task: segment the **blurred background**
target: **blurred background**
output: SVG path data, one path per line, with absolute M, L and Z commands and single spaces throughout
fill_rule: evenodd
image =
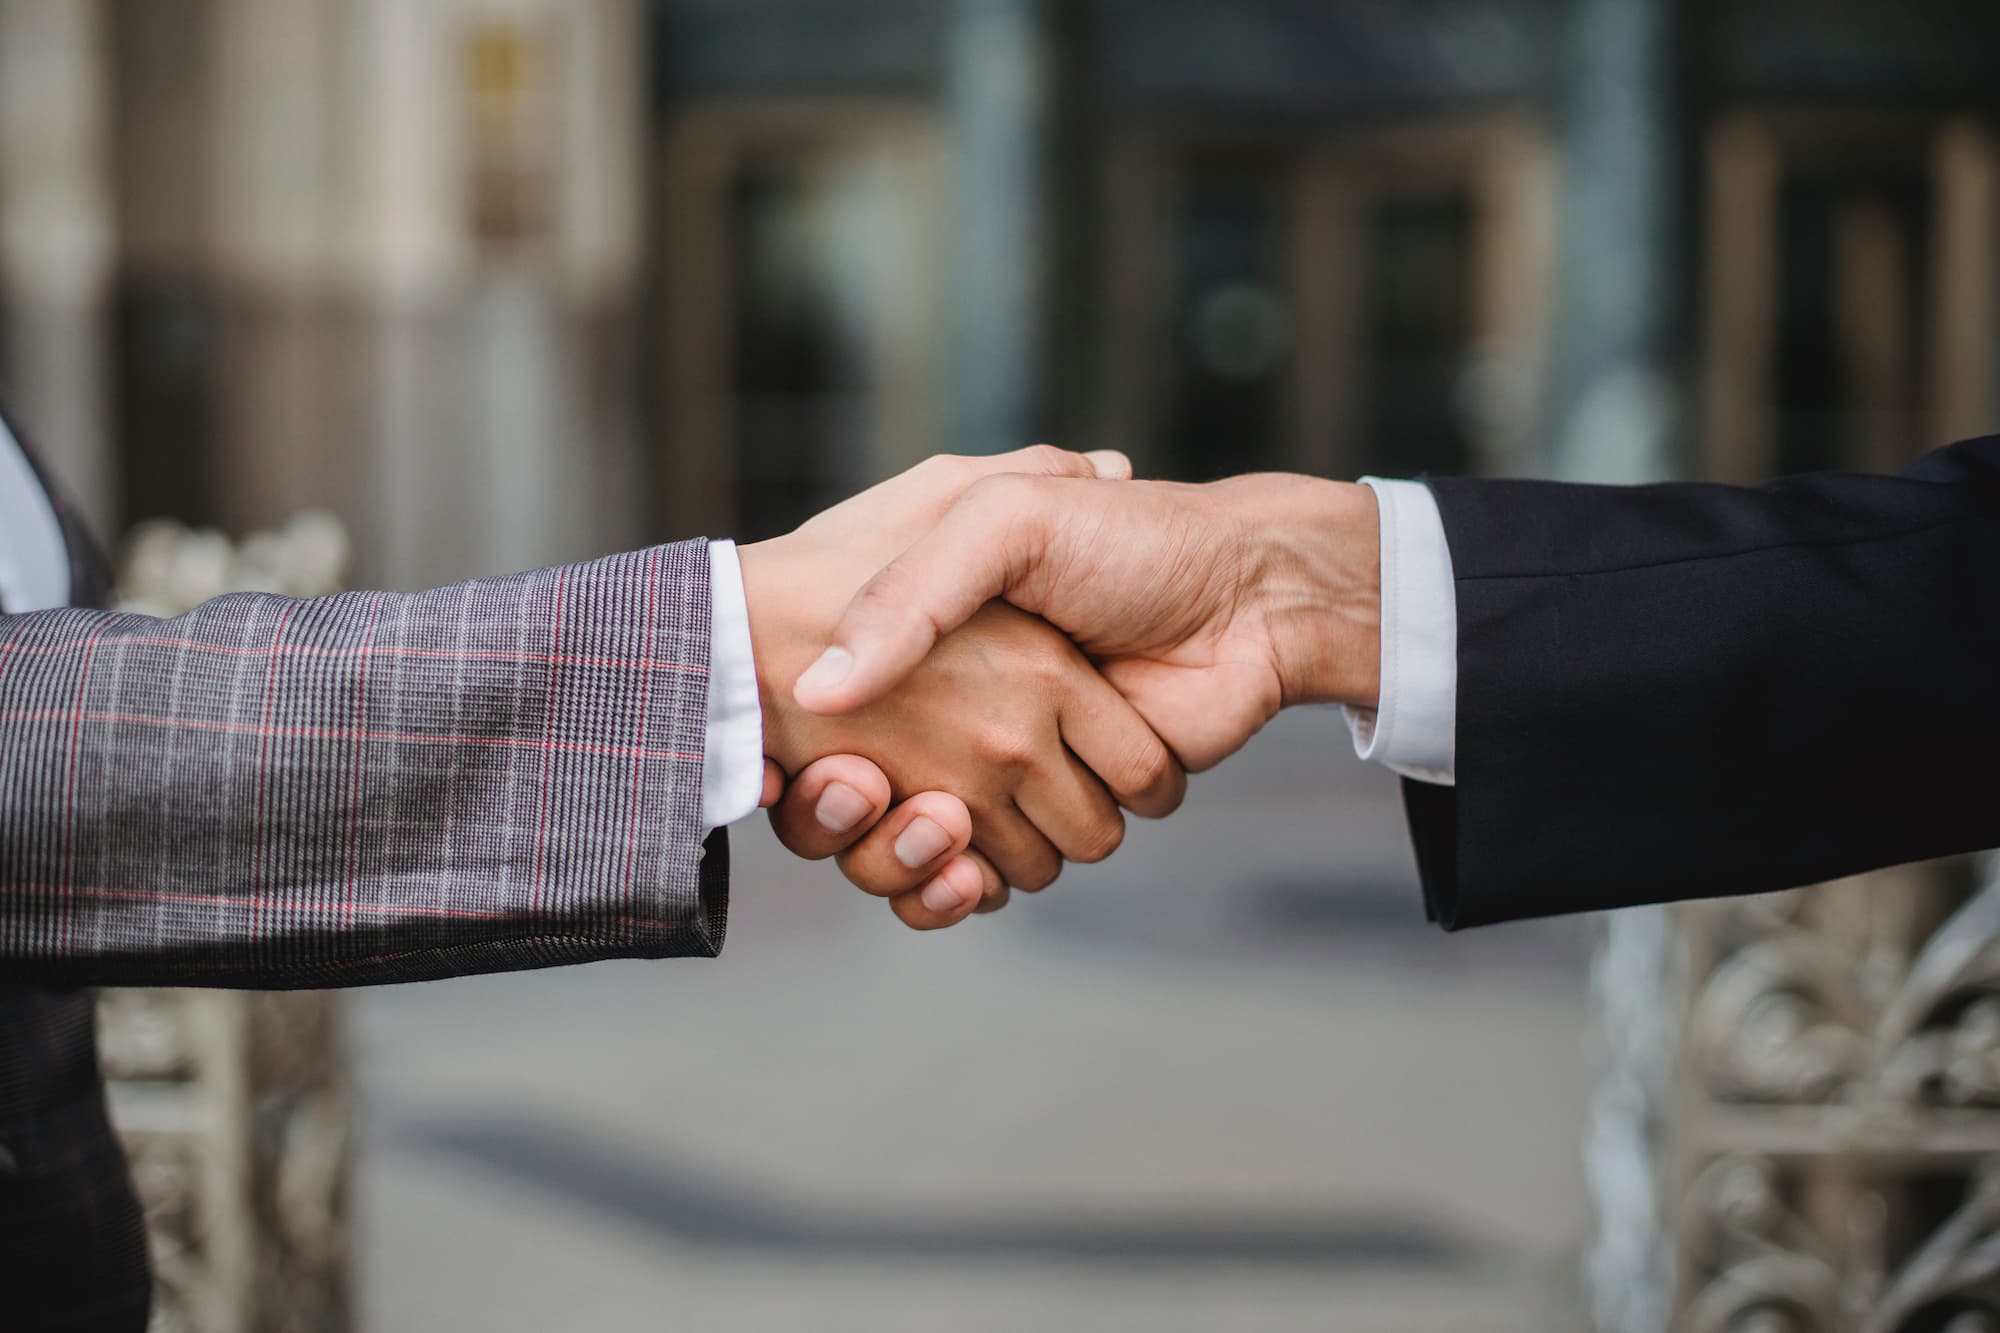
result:
M 2000 6 L 1957 0 L 0 0 L 0 375 L 15 410 L 107 535 L 154 516 L 243 533 L 322 507 L 346 526 L 358 584 L 413 587 L 695 535 L 765 537 L 934 451 L 991 452 L 1039 440 L 1130 451 L 1143 475 L 1517 473 L 1619 481 L 1894 466 L 1995 419 Z M 1570 921 L 1443 939 L 1424 926 L 1393 780 L 1356 763 L 1336 715 L 1290 715 L 1113 861 L 945 938 L 910 938 L 827 868 L 790 863 L 758 823 L 740 829 L 732 942 L 724 959 L 478 979 L 353 996 L 346 1034 L 356 1081 L 355 1326 L 365 1328 L 1583 1330 L 1591 1318 L 1578 1276 L 1592 1234 L 1582 1153 L 1592 1095 L 1588 927 Z

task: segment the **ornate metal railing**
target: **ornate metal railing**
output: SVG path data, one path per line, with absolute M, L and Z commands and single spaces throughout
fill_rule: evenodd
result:
M 2000 1333 L 2000 855 L 1979 861 L 1907 867 L 1768 898 L 1685 905 L 1655 918 L 1665 927 L 1661 952 L 1607 950 L 1599 976 L 1615 1047 L 1594 1127 L 1591 1167 L 1604 1227 L 1589 1271 L 1600 1326 L 1625 1333 Z M 1651 1006 L 1663 1021 L 1651 1033 L 1633 1016 Z
M 342 1333 L 351 1326 L 349 1238 L 347 1232 L 349 1105 L 342 1058 L 340 1007 L 331 993 L 124 989 L 101 993 L 100 1038 L 115 1120 L 126 1145 L 146 1211 L 158 1278 L 153 1333 Z M 348 542 L 336 519 L 306 512 L 276 533 L 255 534 L 237 545 L 216 533 L 154 523 L 135 531 L 126 548 L 120 579 L 121 607 L 171 615 L 225 591 L 251 589 L 311 597 L 338 589 L 347 566 Z

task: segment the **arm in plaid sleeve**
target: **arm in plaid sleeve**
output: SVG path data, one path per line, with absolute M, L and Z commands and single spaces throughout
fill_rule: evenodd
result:
M 699 541 L 416 594 L 356 593 L 308 601 L 232 594 L 171 620 L 70 609 L 0 617 L 0 978 L 49 984 L 187 984 L 273 988 L 383 983 L 633 956 L 714 955 L 724 936 L 727 846 L 719 832 L 703 856 L 702 774 L 710 624 L 710 554 Z

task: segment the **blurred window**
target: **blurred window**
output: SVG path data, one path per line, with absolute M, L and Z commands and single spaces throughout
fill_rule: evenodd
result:
M 1168 467 L 1172 475 L 1196 480 L 1280 466 L 1287 453 L 1287 394 L 1294 358 L 1290 251 L 1293 220 L 1289 212 L 1291 163 L 1254 156 L 1195 159 L 1182 175 L 1173 227 L 1180 297 L 1172 369 Z
M 1357 385 L 1359 429 L 1352 454 L 1354 471 L 1406 478 L 1422 472 L 1457 473 L 1468 470 L 1472 461 L 1462 389 L 1472 344 L 1471 307 L 1474 214 L 1470 193 L 1461 189 L 1392 194 L 1376 200 L 1368 211 L 1363 235 L 1360 370 Z
M 1920 155 L 1907 163 L 1796 170 L 1788 175 L 1779 195 L 1775 383 L 1776 471 L 1781 473 L 1893 466 L 1918 451 L 1919 389 L 1930 188 Z
M 550 39 L 543 30 L 511 17 L 482 17 L 469 26 L 464 37 L 461 72 L 468 141 L 467 215 L 473 238 L 487 251 L 505 251 L 544 241 L 552 225 L 555 116 L 551 78 Z
M 679 534 L 727 530 L 752 540 L 788 530 L 834 502 L 937 449 L 938 234 L 943 217 L 935 128 L 931 113 L 892 104 L 827 104 L 772 101 L 698 108 L 669 128 L 659 200 L 665 328 L 660 474 L 662 526 Z
M 220 522 L 212 441 L 217 436 L 221 409 L 218 367 L 223 320 L 216 298 L 197 283 L 129 271 L 121 275 L 113 310 L 112 329 L 121 513 L 131 520 L 168 516 L 196 526 Z
M 1892 110 L 1734 111 L 1717 122 L 1709 139 L 1704 447 L 1709 476 L 1745 483 L 1776 474 L 1826 470 L 1894 471 L 1949 439 L 1994 429 L 1994 238 L 2000 227 L 2000 156 L 1982 119 Z
M 808 161 L 751 165 L 737 176 L 730 196 L 730 228 L 734 241 L 734 402 L 732 451 L 736 467 L 736 505 L 746 533 L 758 538 L 789 530 L 850 492 L 866 466 L 874 372 L 871 353 L 880 312 L 851 275 L 869 268 L 865 239 L 842 227 L 843 210 L 867 207 L 869 201 L 852 197 L 859 185 L 832 164 Z
M 1157 370 L 1115 345 L 1104 360 L 1159 387 L 1120 399 L 1110 418 L 1123 441 L 1165 441 L 1164 470 L 1193 479 L 1272 468 L 1336 475 L 1508 471 L 1523 462 L 1543 354 L 1553 191 L 1548 133 L 1524 117 L 1352 129 L 1307 145 L 1258 140 L 1170 142 L 1162 152 L 1136 137 L 1126 151 L 1125 176 L 1164 184 L 1114 193 L 1112 226 L 1138 258 L 1112 290 L 1128 308 L 1107 326 L 1128 338 L 1164 337 Z M 1148 300 L 1155 289 L 1173 293 L 1157 315 Z

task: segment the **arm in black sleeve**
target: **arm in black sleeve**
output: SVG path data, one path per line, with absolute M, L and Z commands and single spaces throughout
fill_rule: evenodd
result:
M 1449 927 L 1679 899 L 1769 891 L 2000 843 L 2000 436 L 1945 448 L 1899 476 L 1818 475 L 1744 488 L 1694 483 L 1618 488 L 1521 481 L 1434 480 L 1453 562 L 1459 631 L 1456 788 L 1405 784 L 1405 799 L 1431 915 Z

